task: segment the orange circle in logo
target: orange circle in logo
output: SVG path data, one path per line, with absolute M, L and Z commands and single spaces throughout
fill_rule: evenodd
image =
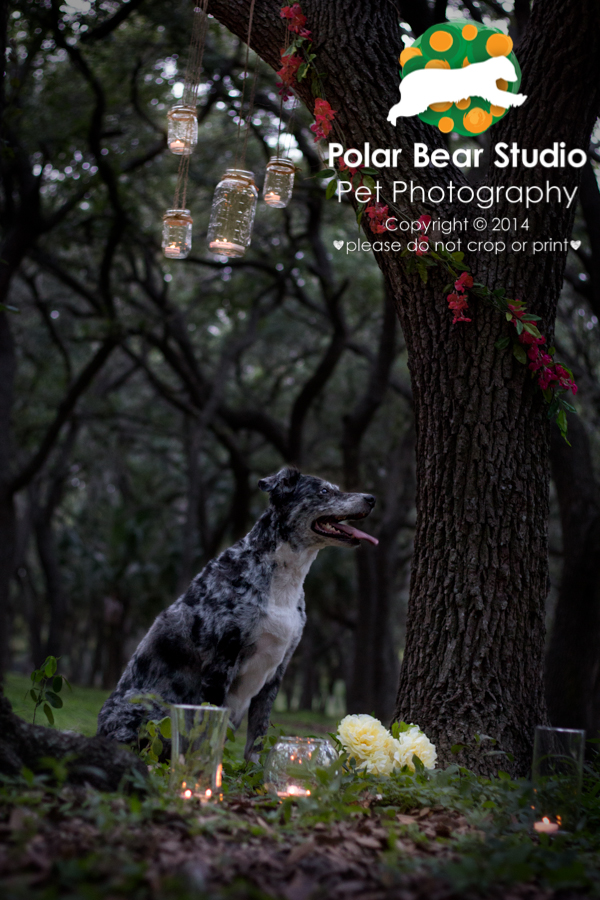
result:
M 476 26 L 472 24 L 468 24 L 463 27 L 462 31 L 462 35 L 465 40 L 470 41 L 474 40 L 477 36 L 478 30 Z
M 486 43 L 486 49 L 490 56 L 495 57 L 506 56 L 511 53 L 513 46 L 513 41 L 509 36 L 502 34 L 493 34 L 488 39 Z
M 429 39 L 429 43 L 433 50 L 437 52 L 444 52 L 452 46 L 453 40 L 452 35 L 446 31 L 439 30 L 433 33 Z
M 456 102 L 456 107 L 461 110 L 467 109 L 469 106 L 471 102 L 471 98 L 466 98 Z
M 447 116 L 443 116 L 439 121 L 438 126 L 441 132 L 448 133 L 452 131 L 454 127 L 454 122 L 452 118 Z
M 480 107 L 473 107 L 463 118 L 463 124 L 466 130 L 474 134 L 479 134 L 486 130 L 493 121 L 493 117 Z
M 422 51 L 418 48 L 410 46 L 404 49 L 400 55 L 399 61 L 402 67 L 411 59 L 418 56 L 422 56 Z
M 437 103 L 431 104 L 429 108 L 435 112 L 444 112 L 450 109 L 453 103 L 449 102 L 443 102 L 441 103 Z
M 435 59 L 430 60 L 426 63 L 424 68 L 437 69 L 451 69 L 450 65 L 447 60 Z

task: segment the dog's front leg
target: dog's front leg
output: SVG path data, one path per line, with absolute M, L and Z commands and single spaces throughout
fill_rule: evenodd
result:
M 251 702 L 248 713 L 247 739 L 244 754 L 244 759 L 258 762 L 259 754 L 262 749 L 262 740 L 268 730 L 271 710 L 286 668 L 286 661 L 278 667 L 275 675 L 271 681 L 267 682 Z

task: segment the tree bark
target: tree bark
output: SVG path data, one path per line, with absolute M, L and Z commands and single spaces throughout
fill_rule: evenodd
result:
M 553 431 L 551 446 L 552 471 L 559 501 L 563 540 L 563 570 L 546 659 L 546 695 L 551 723 L 558 727 L 586 729 L 589 738 L 599 737 L 600 721 L 600 487 L 594 475 L 588 435 L 580 419 L 573 415 L 569 417 L 570 448 Z
M 548 434 L 544 408 L 525 368 L 493 344 L 507 329 L 498 315 L 485 307 L 474 308 L 471 325 L 452 327 L 443 292 L 444 278 L 434 276 L 425 286 L 407 277 L 397 254 L 383 251 L 375 254 L 393 294 L 408 348 L 417 423 L 417 521 L 406 643 L 396 715 L 420 725 L 436 743 L 441 764 L 454 760 L 449 748 L 458 741 L 469 745 L 460 760 L 482 772 L 494 767 L 473 742 L 476 733 L 492 734 L 515 761 L 502 766 L 517 774 L 528 771 L 534 726 L 546 720 L 542 680 L 544 637 L 544 602 L 547 591 Z M 398 53 L 402 46 L 394 3 L 305 0 L 302 6 L 312 33 L 317 68 L 324 73 L 328 101 L 337 112 L 334 135 L 348 147 L 402 147 L 398 169 L 382 171 L 383 202 L 392 198 L 392 181 L 416 178 L 423 187 L 467 184 L 464 174 L 455 168 L 411 170 L 413 141 L 422 140 L 432 149 L 443 146 L 442 136 L 413 117 L 396 129 L 387 123 L 387 113 L 398 97 Z M 491 137 L 531 149 L 564 140 L 567 148 L 587 147 L 600 98 L 600 7 L 595 0 L 552 0 L 535 4 L 519 52 L 527 103 L 495 126 Z M 543 332 L 551 338 L 567 249 L 531 255 L 531 240 L 566 241 L 572 229 L 574 207 L 540 205 L 527 211 L 529 250 L 518 255 L 467 254 L 477 280 L 492 288 L 502 286 L 542 317 Z M 284 29 L 275 0 L 256 0 L 251 45 L 274 68 L 279 68 L 279 48 L 284 46 Z M 210 12 L 243 40 L 247 36 L 248 6 L 243 0 L 212 0 Z M 425 211 L 446 219 L 482 212 L 462 205 L 402 202 L 394 207 L 413 220 Z M 490 170 L 490 186 L 530 186 L 548 175 L 545 169 Z M 579 186 L 581 169 L 552 169 L 552 183 L 572 189 Z M 504 196 L 492 209 L 500 217 L 516 213 Z M 312 110 L 309 86 L 302 84 L 299 94 Z

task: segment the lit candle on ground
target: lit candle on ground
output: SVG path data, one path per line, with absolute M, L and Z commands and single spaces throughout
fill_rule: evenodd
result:
M 170 143 L 169 147 L 172 152 L 177 153 L 182 152 L 185 148 L 185 142 L 179 139 L 175 139 Z
M 559 824 L 551 822 L 549 818 L 543 817 L 541 822 L 535 822 L 533 828 L 538 833 L 542 833 L 551 834 L 556 833 L 559 829 Z
M 280 195 L 275 193 L 271 191 L 265 195 L 265 202 L 269 205 L 277 205 L 280 201 Z
M 281 791 L 277 791 L 277 795 L 280 797 L 305 797 L 311 795 L 311 791 L 295 785 L 289 785 L 287 790 Z

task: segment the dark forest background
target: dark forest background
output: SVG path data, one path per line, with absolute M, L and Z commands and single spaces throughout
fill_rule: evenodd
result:
M 372 712 L 387 720 L 393 712 L 402 649 L 414 520 L 414 433 L 409 376 L 402 334 L 372 254 L 335 251 L 332 241 L 359 239 L 351 206 L 326 199 L 323 183 L 310 178 L 321 166 L 307 111 L 288 103 L 280 118 L 292 134 L 284 139 L 299 167 L 293 201 L 285 211 L 259 205 L 251 247 L 244 259 L 227 261 L 208 253 L 205 238 L 213 189 L 226 167 L 233 165 L 246 48 L 212 18 L 204 63 L 199 144 L 191 160 L 188 203 L 194 218 L 193 252 L 186 261 L 167 261 L 160 251 L 161 216 L 172 204 L 178 161 L 166 151 L 165 114 L 179 94 L 189 38 L 190 4 L 149 2 L 110 31 L 79 23 L 76 4 L 67 8 L 72 33 L 64 37 L 65 6 L 38 1 L 12 3 L 8 12 L 9 70 L 5 90 L 1 223 L 6 287 L 0 332 L 2 493 L 17 503 L 7 622 L 10 634 L 4 669 L 27 673 L 49 654 L 62 657 L 61 668 L 75 683 L 112 688 L 144 631 L 207 561 L 248 530 L 268 502 L 255 485 L 286 462 L 379 498 L 368 528 L 381 543 L 354 551 L 328 549 L 320 554 L 306 582 L 308 625 L 277 702 L 288 708 Z M 548 699 L 555 724 L 600 726 L 600 640 L 582 663 L 577 651 L 600 624 L 600 328 L 600 199 L 596 171 L 600 156 L 594 143 L 585 171 L 574 235 L 581 245 L 570 254 L 557 323 L 556 346 L 581 388 L 569 426 L 571 448 L 553 434 L 553 483 L 550 521 L 552 582 L 548 595 Z M 273 73 L 261 63 L 246 161 L 260 184 L 277 139 L 281 110 Z M 516 31 L 523 23 L 490 3 L 485 14 Z

